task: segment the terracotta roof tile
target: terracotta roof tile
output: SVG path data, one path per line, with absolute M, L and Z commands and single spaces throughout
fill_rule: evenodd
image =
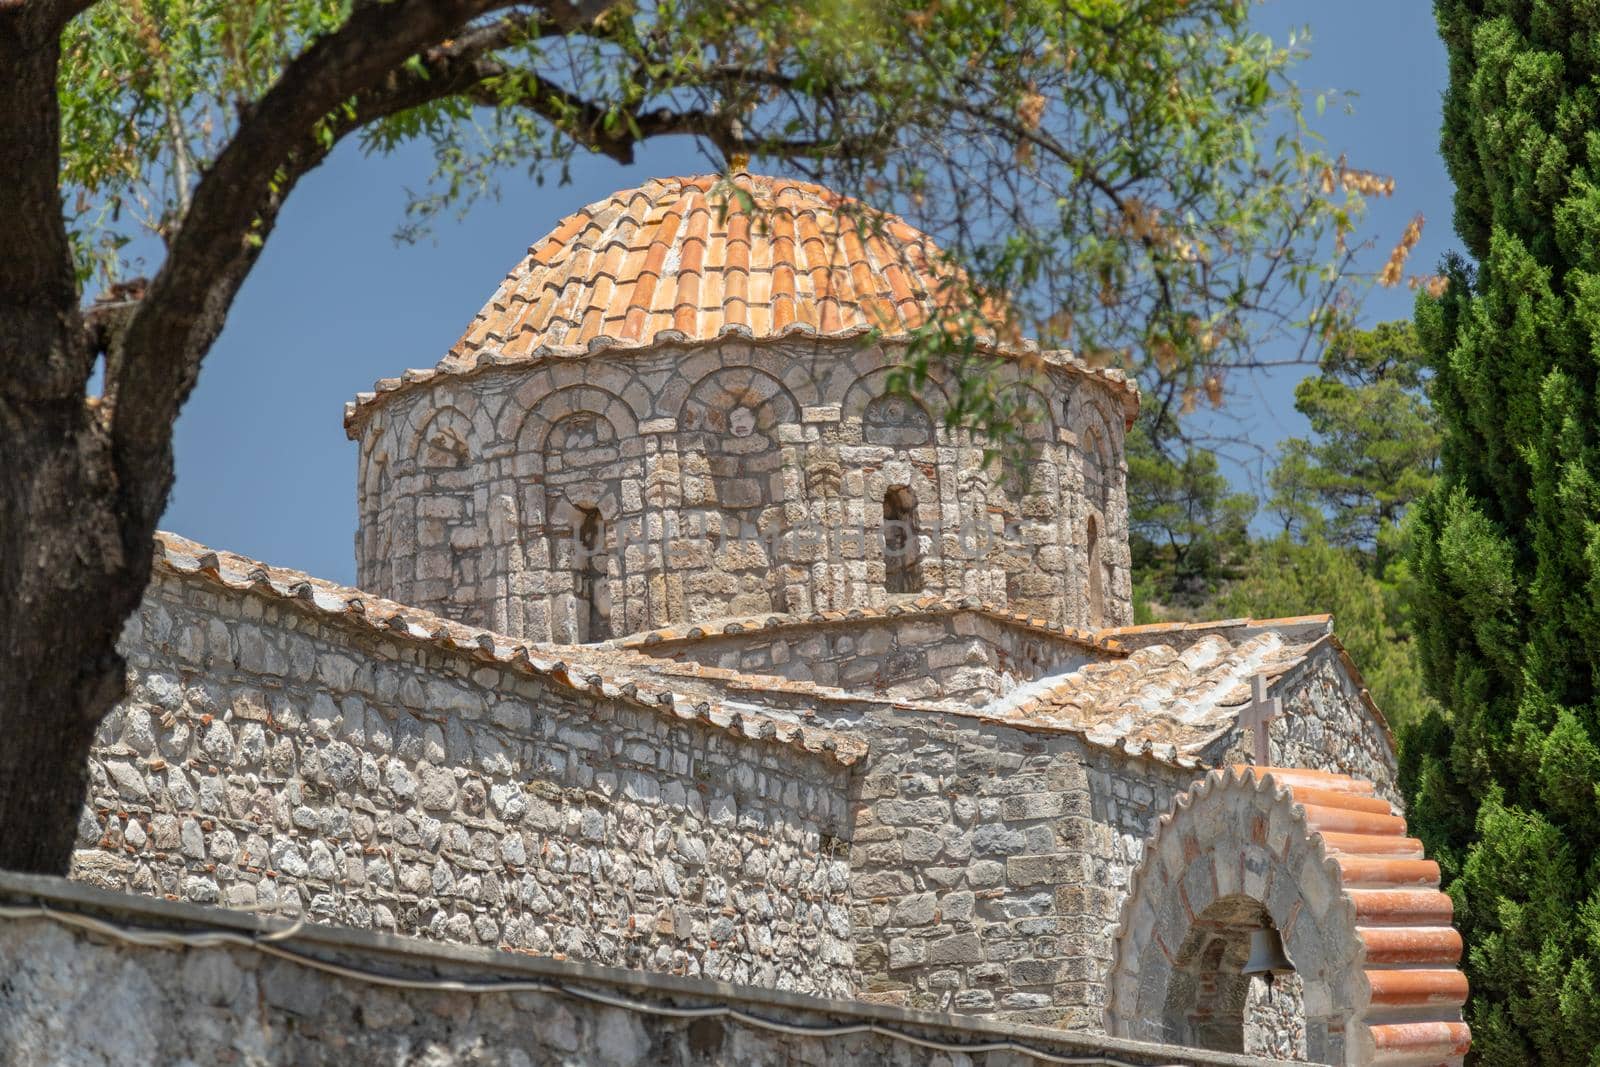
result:
M 468 373 L 486 365 L 553 355 L 584 355 L 589 344 L 602 338 L 636 348 L 653 343 L 663 330 L 678 330 L 687 345 L 714 341 L 734 329 L 754 340 L 778 339 L 799 330 L 818 337 L 849 338 L 875 331 L 896 339 L 960 310 L 977 310 L 990 331 L 979 342 L 1001 355 L 1035 351 L 1009 333 L 1004 308 L 991 302 L 973 309 L 966 277 L 921 233 L 894 216 L 884 215 L 812 183 L 740 174 L 656 179 L 597 202 L 564 219 L 509 273 L 438 367 L 445 373 Z M 1137 410 L 1137 391 L 1120 372 L 1093 369 L 1064 353 L 1052 360 L 1120 387 L 1129 420 Z M 378 396 L 362 394 L 348 411 L 347 425 Z
M 1452 898 L 1439 891 L 1440 873 L 1437 863 L 1421 858 L 1421 843 L 1407 836 L 1406 820 L 1397 812 L 1378 817 L 1365 805 L 1356 813 L 1353 804 L 1361 798 L 1376 799 L 1369 783 L 1347 778 L 1330 792 L 1308 790 L 1295 783 L 1307 781 L 1304 771 L 1238 767 L 1231 772 L 1286 786 L 1303 812 L 1307 828 L 1320 838 L 1326 855 L 1338 866 L 1342 888 L 1353 909 L 1357 935 L 1366 949 L 1363 962 L 1370 998 L 1367 1016 L 1378 1062 L 1424 1062 L 1415 1055 L 1425 1051 L 1427 1062 L 1456 1061 L 1470 1048 L 1470 1031 L 1460 1015 L 1469 992 L 1468 981 L 1458 967 L 1463 942 L 1454 927 Z M 1307 802 L 1343 792 L 1342 807 Z M 1361 835 L 1343 832 L 1352 816 L 1363 820 Z M 1385 819 L 1381 825 L 1366 820 Z
M 1237 619 L 1224 630 L 1203 628 L 1190 643 L 1138 643 L 1152 634 L 1148 627 L 1098 631 L 1094 636 L 1117 647 L 1132 639 L 1132 650 L 1119 658 L 1109 658 L 1024 684 L 986 710 L 990 715 L 1021 725 L 1082 731 L 1092 740 L 1114 747 L 1170 746 L 1182 756 L 1198 760 L 1214 741 L 1235 728 L 1241 707 L 1249 702 L 1251 678 L 1261 673 L 1274 682 L 1305 661 L 1327 638 L 1325 629 L 1310 633 L 1298 625 L 1279 630 L 1269 624 Z M 1354 812 L 1348 816 L 1351 832 L 1360 832 L 1358 816 L 1380 821 L 1386 814 Z

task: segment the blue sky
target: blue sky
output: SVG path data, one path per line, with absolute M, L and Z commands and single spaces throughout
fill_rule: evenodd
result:
M 367 159 L 348 144 L 296 188 L 260 261 L 243 288 L 177 427 L 177 484 L 162 526 L 205 543 L 342 582 L 353 582 L 356 452 L 342 431 L 342 404 L 379 378 L 435 364 L 529 245 L 577 207 L 653 176 L 710 170 L 691 142 L 675 141 L 646 145 L 630 168 L 599 159 L 574 160 L 571 185 L 507 182 L 501 201 L 477 205 L 463 220 L 441 222 L 432 240 L 409 246 L 393 241 L 409 188 L 421 187 L 432 167 L 426 147 L 414 147 L 391 157 Z M 1379 264 L 1412 215 L 1422 212 L 1428 223 L 1410 265 L 1425 272 L 1455 243 L 1450 222 L 1450 187 L 1437 150 L 1438 111 L 1446 68 L 1428 4 L 1418 0 L 1344 0 L 1336 5 L 1273 0 L 1257 12 L 1259 28 L 1279 39 L 1310 22 L 1312 58 L 1299 69 L 1303 88 L 1353 91 L 1354 115 L 1332 107 L 1318 124 L 1332 153 L 1346 152 L 1353 166 L 1396 176 L 1396 195 L 1371 203 L 1367 228 L 1379 245 L 1368 258 Z M 1296 368 L 1230 382 L 1229 429 L 1267 446 L 1304 428 L 1292 405 L 1292 386 L 1306 371 Z M 1364 318 L 1371 322 L 1410 315 L 1411 292 L 1376 290 L 1367 297 Z

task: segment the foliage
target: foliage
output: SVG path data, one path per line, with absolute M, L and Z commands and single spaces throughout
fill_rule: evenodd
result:
M 1333 614 L 1338 636 L 1361 671 L 1375 702 L 1397 731 L 1437 708 L 1425 690 L 1407 605 L 1412 582 L 1402 560 L 1375 574 L 1371 558 L 1356 549 L 1330 544 L 1315 533 L 1302 542 L 1287 535 L 1256 543 L 1240 578 L 1232 582 L 1206 609 L 1215 617 L 1277 618 L 1324 612 Z
M 1130 434 L 1128 483 L 1138 618 L 1282 617 L 1325 612 L 1333 614 L 1338 634 L 1363 672 L 1375 700 L 1396 727 L 1417 720 L 1437 707 L 1424 691 L 1411 614 L 1415 583 L 1403 552 L 1405 508 L 1432 484 L 1438 449 L 1436 419 L 1429 404 L 1423 353 L 1408 322 L 1343 333 L 1322 357 L 1320 373 L 1299 383 L 1295 407 L 1311 421 L 1312 437 L 1290 439 L 1268 480 L 1274 492 L 1267 505 L 1284 525 L 1277 537 L 1251 541 L 1248 528 L 1255 500 L 1246 494 L 1232 494 L 1211 453 L 1190 450 L 1179 464 L 1162 457 L 1142 433 Z
M 1323 353 L 1318 374 L 1296 387 L 1296 407 L 1311 423 L 1312 437 L 1287 439 L 1268 480 L 1272 491 L 1266 503 L 1288 541 L 1319 541 L 1360 550 L 1365 571 L 1380 582 L 1395 555 L 1406 507 L 1431 485 L 1437 460 L 1438 432 L 1427 394 L 1423 356 L 1409 322 L 1341 332 Z M 1172 457 L 1179 430 L 1157 424 L 1148 412 L 1128 441 L 1128 489 L 1135 570 L 1145 611 L 1190 615 L 1200 610 L 1212 611 L 1230 583 L 1242 577 L 1253 552 L 1247 530 L 1256 510 L 1251 495 L 1232 492 L 1214 454 L 1191 446 Z M 1308 605 L 1293 613 L 1323 609 Z
M 1239 576 L 1249 552 L 1249 525 L 1257 506 L 1253 494 L 1233 491 L 1213 452 L 1192 446 L 1175 462 L 1155 448 L 1147 419 L 1142 417 L 1126 437 L 1130 546 L 1135 582 L 1136 621 L 1150 621 L 1158 611 L 1164 615 L 1189 615 L 1216 596 L 1224 583 Z
M 523 171 L 536 180 L 562 176 L 573 151 L 599 151 L 627 161 L 637 140 L 673 134 L 698 137 L 716 167 L 747 157 L 808 175 L 908 217 L 970 269 L 969 307 L 1002 293 L 1016 316 L 1001 332 L 1066 346 L 1139 373 L 1156 407 L 1173 416 L 1242 365 L 1269 335 L 1317 345 L 1341 323 L 1341 268 L 1364 196 L 1386 192 L 1384 181 L 1318 155 L 1303 128 L 1301 96 L 1289 77 L 1301 43 L 1276 44 L 1249 29 L 1245 0 L 1162 0 L 893 2 L 657 0 L 651 3 L 482 4 L 459 34 L 415 55 L 400 73 L 430 81 L 409 107 L 370 108 L 358 92 L 316 125 L 321 150 L 350 133 L 379 153 L 415 137 L 432 142 L 438 166 L 433 184 L 415 199 L 407 233 Z M 351 0 L 136 0 L 93 4 L 64 33 L 61 82 L 63 176 L 82 276 L 117 277 L 126 240 L 143 229 L 169 240 L 183 222 L 196 183 L 298 56 L 348 22 Z M 913 371 L 960 364 L 973 318 L 934 324 L 913 350 Z M 1018 416 L 1009 400 L 965 375 L 956 416 L 1004 433 Z
M 1429 488 L 1435 475 L 1440 436 L 1427 395 L 1423 355 L 1410 322 L 1396 322 L 1342 335 L 1322 356 L 1320 375 L 1303 380 L 1295 390 L 1295 408 L 1309 420 L 1315 439 L 1289 438 L 1270 477 L 1272 493 L 1269 506 L 1289 532 L 1313 533 L 1336 545 L 1357 547 L 1374 556 L 1390 541 L 1408 507 Z
M 1448 287 L 1439 297 L 1419 296 L 1416 327 L 1434 375 L 1433 397 L 1444 428 L 1438 485 L 1416 505 L 1413 562 L 1418 581 L 1417 627 L 1428 686 L 1449 712 L 1433 714 L 1406 739 L 1404 769 L 1413 797 L 1413 821 L 1443 865 L 1468 949 L 1466 965 L 1474 994 L 1469 1009 L 1478 1054 L 1485 1063 L 1600 1064 L 1600 791 L 1600 608 L 1600 505 L 1596 352 L 1600 339 L 1600 155 L 1595 12 L 1583 6 L 1487 0 L 1440 0 L 1435 9 L 1451 62 L 1441 145 L 1455 185 L 1455 224 L 1473 261 L 1447 262 Z
M 1360 202 L 1388 184 L 1313 151 L 1291 70 L 1302 49 L 1250 32 L 1248 0 L 146 0 L 29 0 L 0 7 L 0 141 L 9 150 L 0 201 L 8 245 L 0 264 L 0 494 L 0 558 L 30 562 L 0 571 L 0 656 L 0 820 L 20 831 L 0 837 L 0 866 L 64 873 L 94 726 L 126 684 L 116 638 L 150 578 L 153 532 L 174 484 L 173 425 L 294 187 L 344 142 L 379 153 L 411 139 L 432 144 L 439 173 L 416 203 L 415 222 L 486 193 L 520 167 L 534 180 L 561 176 L 574 152 L 598 152 L 625 164 L 648 138 L 693 136 L 728 170 L 750 162 L 818 178 L 866 202 L 905 213 L 970 270 L 953 295 L 960 311 L 917 338 L 910 371 L 954 367 L 968 421 L 1003 431 L 1018 424 L 999 387 L 970 389 L 961 371 L 980 320 L 1008 339 L 1027 334 L 1139 372 L 1161 412 L 1176 413 L 1220 385 L 1274 329 L 1314 344 L 1338 330 L 1349 305 L 1340 275 Z M 87 308 L 83 288 L 125 278 L 129 238 L 144 232 L 162 244 L 148 280 L 111 285 Z M 1008 297 L 1011 317 L 986 322 L 995 297 Z

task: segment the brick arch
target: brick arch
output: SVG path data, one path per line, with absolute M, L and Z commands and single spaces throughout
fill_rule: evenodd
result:
M 1241 1051 L 1243 1024 L 1221 1016 L 1244 1009 L 1244 990 L 1238 977 L 1241 938 L 1264 922 L 1277 927 L 1296 970 L 1309 1061 L 1336 1064 L 1461 1064 L 1471 1038 L 1461 1014 L 1468 983 L 1457 966 L 1463 943 L 1451 924 L 1451 900 L 1439 891 L 1439 869 L 1370 782 L 1318 771 L 1238 767 L 1213 772 L 1180 797 L 1160 823 L 1133 878 L 1114 940 L 1104 1025 L 1112 1035 Z
M 576 413 L 586 413 L 596 415 L 610 425 L 617 438 L 626 441 L 638 437 L 638 421 L 632 407 L 614 393 L 592 385 L 578 384 L 559 389 L 544 396 L 525 413 L 514 435 L 519 452 L 530 455 L 542 452 L 552 427 Z
M 422 427 L 413 435 L 407 452 L 419 468 L 435 468 L 466 467 L 479 457 L 480 440 L 472 420 L 455 407 L 445 406 L 432 412 Z
M 841 416 L 843 420 L 860 419 L 869 404 L 891 394 L 890 383 L 895 367 L 885 365 L 868 370 L 854 378 L 844 392 L 841 404 Z M 939 379 L 931 374 L 918 393 L 908 394 L 930 415 L 937 425 L 942 425 L 942 418 L 949 401 L 946 389 Z

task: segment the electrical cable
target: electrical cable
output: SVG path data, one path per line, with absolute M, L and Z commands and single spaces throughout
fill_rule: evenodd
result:
M 674 1018 L 727 1018 L 754 1028 L 794 1036 L 829 1039 L 866 1033 L 933 1050 L 964 1054 L 1008 1052 L 1027 1056 L 1041 1063 L 1095 1067 L 1149 1067 L 1106 1054 L 1090 1056 L 1065 1056 L 1010 1040 L 971 1044 L 959 1044 L 924 1038 L 902 1030 L 870 1022 L 830 1026 L 786 1023 L 747 1012 L 727 1004 L 684 1007 L 641 1001 L 574 986 L 531 979 L 436 979 L 399 976 L 342 964 L 283 946 L 283 942 L 299 934 L 304 922 L 300 919 L 280 930 L 251 935 L 220 929 L 202 932 L 157 931 L 126 926 L 80 913 L 41 905 L 27 906 L 0 905 L 0 920 L 45 919 L 66 926 L 78 927 L 128 944 L 169 949 L 236 947 L 250 949 L 339 977 L 397 989 L 475 994 L 529 992 L 577 999 L 642 1014 Z M 1183 1067 L 1174 1063 L 1160 1067 Z

